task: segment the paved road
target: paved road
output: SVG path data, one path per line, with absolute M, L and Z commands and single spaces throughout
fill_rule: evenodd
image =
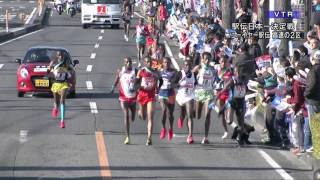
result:
M 149 147 L 145 147 L 146 135 L 146 123 L 138 119 L 132 124 L 132 139 L 133 145 L 123 145 L 124 136 L 122 134 L 123 130 L 122 115 L 116 95 L 106 94 L 114 78 L 114 70 L 122 65 L 122 57 L 136 55 L 135 41 L 125 42 L 121 31 L 116 29 L 82 29 L 80 25 L 80 13 L 73 18 L 63 15 L 59 16 L 54 11 L 49 26 L 32 34 L 5 44 L 0 44 L 0 145 L 0 179 L 101 179 L 100 163 L 106 152 L 113 179 L 119 179 L 215 179 L 219 180 L 241 179 L 245 180 L 252 179 L 311 179 L 311 168 L 301 160 L 291 155 L 291 153 L 260 145 L 255 145 L 239 148 L 236 143 L 229 139 L 223 141 L 219 138 L 222 134 L 222 126 L 215 115 L 212 119 L 210 138 L 211 144 L 201 146 L 200 141 L 203 136 L 204 128 L 204 120 L 195 120 L 195 144 L 190 145 L 186 144 L 186 127 L 182 130 L 175 130 L 176 135 L 171 142 L 159 140 L 160 121 L 159 114 L 159 104 L 157 104 L 153 141 L 154 145 Z M 67 100 L 66 129 L 59 129 L 57 120 L 51 120 L 50 113 L 52 105 L 52 98 L 47 96 L 28 96 L 21 98 L 16 97 L 16 71 L 17 65 L 14 60 L 23 56 L 27 48 L 35 45 L 43 45 L 62 46 L 69 49 L 74 59 L 79 59 L 80 64 L 77 68 L 77 98 Z M 252 140 L 258 142 L 261 126 L 257 126 L 258 132 L 253 133 Z M 97 112 L 91 111 L 89 102 L 97 104 Z M 91 81 L 93 85 L 93 90 L 87 90 L 86 81 Z M 98 153 L 97 146 L 105 145 L 106 151 Z M 92 65 L 92 72 L 87 72 L 87 65 Z M 103 132 L 103 141 L 99 140 L 100 135 L 96 132 Z M 103 172 L 109 173 L 108 167 L 102 167 Z M 99 44 L 99 47 L 95 48 L 95 44 Z

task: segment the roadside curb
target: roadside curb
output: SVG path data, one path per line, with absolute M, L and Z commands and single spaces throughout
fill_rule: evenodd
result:
M 7 41 L 11 39 L 16 38 L 23 35 L 27 34 L 40 29 L 44 27 L 45 25 L 45 19 L 48 17 L 50 9 L 47 5 L 44 10 L 44 11 L 41 16 L 37 16 L 34 20 L 35 23 L 31 25 L 27 25 L 18 30 L 12 32 L 6 33 L 1 33 L 0 36 L 0 43 L 6 41 Z

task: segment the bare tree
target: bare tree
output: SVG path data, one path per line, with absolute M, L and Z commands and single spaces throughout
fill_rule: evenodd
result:
M 224 29 L 228 29 L 232 27 L 232 23 L 235 18 L 234 1 L 232 0 L 222 0 L 222 25 Z
M 272 0 L 275 1 L 275 10 L 278 11 L 291 11 L 291 1 L 287 0 Z M 288 56 L 289 54 L 289 49 L 288 44 L 289 40 L 287 39 L 281 39 L 281 41 L 279 49 L 279 56 Z M 276 19 L 276 22 L 279 23 L 285 23 L 292 22 L 292 19 Z
M 269 25 L 269 20 L 268 16 L 269 8 L 269 0 L 259 0 L 258 20 L 261 24 L 265 25 Z M 259 40 L 259 44 L 261 48 L 262 52 L 262 54 L 266 54 L 267 53 L 267 49 L 266 47 L 267 45 L 269 40 L 264 38 Z M 265 32 L 269 32 L 269 28 L 265 28 L 264 30 Z

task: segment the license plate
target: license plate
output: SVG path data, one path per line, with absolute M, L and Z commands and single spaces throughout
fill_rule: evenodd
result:
M 38 79 L 36 80 L 35 81 L 35 86 L 38 87 L 49 87 L 49 80 L 42 79 Z

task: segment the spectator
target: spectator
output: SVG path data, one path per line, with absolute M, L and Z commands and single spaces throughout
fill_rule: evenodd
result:
M 160 28 L 160 34 L 163 35 L 164 33 L 165 27 L 165 23 L 167 19 L 167 10 L 162 1 L 161 0 L 159 8 L 159 12 Z
M 307 76 L 306 85 L 306 89 L 304 95 L 306 99 L 307 108 L 308 112 L 309 119 L 311 120 L 313 115 L 320 112 L 320 90 L 319 92 L 320 86 L 320 50 L 317 50 L 312 57 L 311 63 L 313 65 L 309 72 Z
M 298 47 L 298 51 L 299 51 L 301 56 L 301 60 L 309 61 L 310 57 L 309 54 L 310 56 L 311 52 L 310 50 L 310 53 L 309 53 L 307 48 L 303 45 L 301 45 Z
M 261 56 L 262 54 L 261 48 L 259 44 L 258 43 L 258 37 L 256 36 L 252 36 L 249 49 L 249 54 L 255 58 Z
M 239 72 L 239 76 L 240 78 L 244 78 L 243 80 L 247 81 L 251 78 L 254 77 L 256 68 L 256 64 L 254 59 L 253 56 L 250 55 L 248 51 L 249 49 L 249 45 L 246 43 L 242 43 L 239 47 L 239 51 L 235 58 L 233 63 L 234 67 L 237 67 Z
M 307 41 L 303 44 L 308 50 L 308 54 L 311 54 L 311 44 L 310 43 L 311 39 L 316 38 L 317 38 L 317 35 L 315 31 L 309 31 L 307 34 Z

